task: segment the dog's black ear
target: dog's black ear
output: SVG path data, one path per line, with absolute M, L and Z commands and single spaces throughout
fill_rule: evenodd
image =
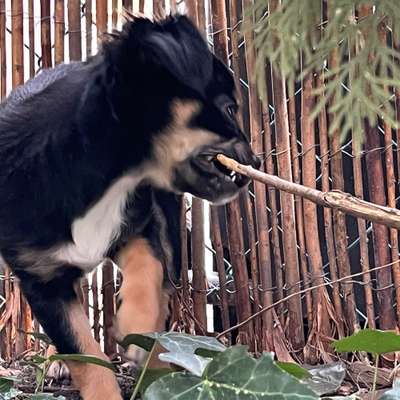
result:
M 163 69 L 183 84 L 196 91 L 201 95 L 204 95 L 205 89 L 212 77 L 213 71 L 213 56 L 206 43 L 199 32 L 187 18 L 183 16 L 171 18 L 157 29 L 151 32 L 143 42 L 142 47 L 147 61 Z

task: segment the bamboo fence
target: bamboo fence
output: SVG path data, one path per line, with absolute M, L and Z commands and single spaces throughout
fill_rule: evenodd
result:
M 397 329 L 400 325 L 400 283 L 398 229 L 343 213 L 343 209 L 325 207 L 323 202 L 318 205 L 298 192 L 289 192 L 255 181 L 238 199 L 225 207 L 210 207 L 199 200 L 183 199 L 184 208 L 181 217 L 182 275 L 171 302 L 170 327 L 178 331 L 217 336 L 226 343 L 246 343 L 253 351 L 273 350 L 279 359 L 305 361 L 309 363 L 334 360 L 338 357 L 329 346 L 331 340 L 364 328 Z M 120 27 L 123 19 L 122 7 L 134 12 L 186 11 L 206 36 L 212 49 L 232 69 L 242 107 L 240 122 L 251 139 L 254 150 L 264 161 L 261 170 L 291 183 L 326 192 L 333 190 L 343 191 L 380 206 L 397 207 L 399 191 L 400 158 L 398 154 L 400 131 L 393 131 L 383 122 L 377 126 L 366 126 L 366 141 L 360 154 L 356 154 L 351 135 L 340 143 L 338 132 L 328 137 L 330 115 L 325 109 L 315 121 L 308 118 L 315 100 L 311 90 L 324 85 L 324 71 L 314 71 L 290 91 L 282 77 L 266 65 L 267 85 L 266 101 L 261 102 L 255 86 L 255 52 L 252 32 L 243 28 L 244 12 L 252 0 L 138 0 L 86 0 L 0 0 L 0 94 L 3 99 L 10 90 L 41 70 L 63 62 L 84 59 L 96 52 L 98 40 L 105 31 Z M 7 265 L 0 271 L 0 360 L 16 359 L 31 350 L 40 351 L 41 345 L 37 339 L 23 332 L 40 331 Z M 91 321 L 95 338 L 102 343 L 107 354 L 114 356 L 118 350 L 112 335 L 112 325 L 120 278 L 114 265 L 106 263 L 82 282 L 82 301 Z M 326 69 L 334 68 L 339 62 L 337 52 L 330 54 Z M 400 121 L 400 93 L 394 92 L 391 101 L 395 101 Z M 382 41 L 389 39 L 390 30 L 383 27 L 381 34 Z M 278 6 L 279 0 L 265 1 L 271 10 Z M 371 9 L 361 8 L 360 15 L 370 13 Z M 343 90 L 350 90 L 348 84 L 343 83 Z

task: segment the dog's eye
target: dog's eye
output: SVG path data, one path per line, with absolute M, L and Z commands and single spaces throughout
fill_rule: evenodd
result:
M 232 103 L 225 106 L 225 111 L 232 119 L 235 116 L 238 110 L 238 106 L 236 104 Z

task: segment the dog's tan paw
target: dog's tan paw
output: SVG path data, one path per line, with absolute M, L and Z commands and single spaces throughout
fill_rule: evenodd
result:
M 129 360 L 129 364 L 133 364 L 137 367 L 139 367 L 143 364 L 146 359 L 148 355 L 148 352 L 147 352 L 143 349 L 139 347 L 131 344 L 125 352 L 123 357 Z
M 57 381 L 63 381 L 61 380 L 71 379 L 70 371 L 69 370 L 65 362 L 57 360 L 58 361 L 53 361 L 50 365 L 47 372 L 47 378 L 53 379 Z

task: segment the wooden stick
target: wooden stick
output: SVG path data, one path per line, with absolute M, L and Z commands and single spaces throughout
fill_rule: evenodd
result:
M 35 61 L 35 32 L 34 9 L 34 4 L 33 0 L 29 0 L 28 3 L 28 19 L 29 23 L 28 27 L 29 31 L 29 70 L 30 72 L 29 75 L 31 79 L 35 74 L 35 66 L 36 68 Z M 35 340 L 35 343 L 38 343 L 40 341 Z
M 323 286 L 327 287 L 332 285 L 332 284 L 341 282 L 358 277 L 364 275 L 367 271 L 363 271 L 356 273 L 340 278 L 335 281 L 326 282 L 303 289 L 298 292 L 290 294 L 284 298 L 279 300 L 268 306 L 264 307 L 257 312 L 253 314 L 245 320 L 240 322 L 226 330 L 216 335 L 216 339 L 219 339 L 229 333 L 237 329 L 246 324 L 260 315 L 284 302 L 288 301 L 291 298 L 319 288 Z M 389 267 L 392 267 L 393 263 L 388 264 L 376 267 L 370 269 L 369 272 L 380 271 Z
M 199 323 L 196 323 L 195 328 L 196 333 L 203 336 L 207 330 L 207 285 L 205 270 L 204 237 L 204 213 L 202 200 L 194 198 L 192 202 L 192 225 L 191 238 L 192 260 L 192 271 L 193 275 L 192 286 L 193 311 L 195 319 Z M 200 19 L 197 7 L 197 0 L 193 2 L 195 9 L 190 10 L 191 13 L 196 13 L 196 18 L 194 14 L 189 14 L 196 23 L 201 32 L 205 32 L 205 25 L 200 25 L 199 23 Z M 158 5 L 160 2 L 153 0 L 153 15 L 156 16 L 159 12 Z
M 229 169 L 265 184 L 270 185 L 280 190 L 303 197 L 319 205 L 339 210 L 354 217 L 361 218 L 383 225 L 400 230 L 400 210 L 368 202 L 357 198 L 348 193 L 337 190 L 322 192 L 318 190 L 306 187 L 302 185 L 287 181 L 281 178 L 261 172 L 248 165 L 243 165 L 234 160 L 223 155 L 219 154 L 217 158 L 219 162 Z
M 193 275 L 192 288 L 193 310 L 195 318 L 201 324 L 196 326 L 196 333 L 200 335 L 204 335 L 207 328 L 207 317 L 206 313 L 207 299 L 207 292 L 205 268 L 204 239 L 204 232 L 203 228 L 204 224 L 204 217 L 202 200 L 194 198 L 192 202 L 192 224 L 191 239 L 192 261 L 192 269 Z
M 42 68 L 51 68 L 52 66 L 51 38 L 50 2 L 50 0 L 41 0 L 40 4 L 41 8 L 41 38 L 42 60 Z
M 321 187 L 322 191 L 330 191 L 329 173 L 329 160 L 330 156 L 329 147 L 328 122 L 327 119 L 326 108 L 324 108 L 318 117 L 318 125 L 321 165 Z M 338 279 L 338 261 L 336 256 L 336 252 L 333 221 L 333 214 L 330 208 L 325 207 L 323 211 L 324 219 L 324 228 L 330 276 L 333 282 Z M 336 323 L 339 338 L 345 336 L 345 331 L 344 324 L 345 318 L 340 293 L 340 285 L 337 283 L 332 285 L 332 294 L 333 302 L 336 314 Z M 323 69 L 317 75 L 316 81 L 317 87 L 323 89 L 325 86 L 325 79 Z M 356 220 L 362 222 L 365 226 L 365 221 L 361 219 Z M 364 247 L 364 243 L 360 244 L 360 249 Z M 356 182 L 356 175 L 353 180 Z M 323 92 L 321 96 L 326 96 Z M 362 231 L 360 231 L 360 239 L 361 237 Z M 362 198 L 362 195 L 356 197 Z M 365 228 L 364 233 L 366 234 Z
M 93 4 L 92 0 L 86 0 L 85 5 L 85 15 L 86 37 L 86 57 L 89 58 L 92 54 L 92 27 L 93 29 L 92 12 Z
M 0 0 L 0 100 L 6 96 L 7 65 L 6 42 L 6 19 L 5 4 L 5 0 Z
M 82 59 L 81 38 L 81 28 L 80 7 L 80 3 L 72 0 L 68 0 L 68 4 L 69 42 L 69 56 L 71 61 L 79 61 Z M 98 5 L 98 19 L 101 14 L 101 7 L 102 6 Z M 97 21 L 98 31 L 100 28 L 99 20 Z
M 272 68 L 271 80 L 272 82 L 272 95 L 274 110 L 275 145 L 276 151 L 277 175 L 282 178 L 288 181 L 293 181 L 291 165 L 290 146 L 290 133 L 289 129 L 286 81 L 281 71 L 276 68 Z M 298 292 L 301 286 L 300 269 L 297 246 L 297 235 L 296 228 L 297 224 L 295 208 L 295 199 L 291 194 L 281 191 L 279 195 L 281 215 L 282 239 L 282 243 L 284 263 L 284 274 L 286 294 L 290 294 Z M 292 296 L 287 303 L 287 328 L 288 340 L 294 351 L 303 350 L 306 341 L 303 323 L 302 310 L 302 301 L 301 296 Z M 274 12 L 280 8 L 280 0 L 270 0 L 264 4 L 268 5 L 269 12 Z M 274 46 L 278 45 L 277 44 L 274 37 Z
M 384 169 L 383 159 L 380 151 L 375 150 L 381 146 L 381 135 L 377 126 L 366 121 L 364 124 L 366 157 L 365 156 L 368 185 L 369 199 L 374 203 L 384 206 L 389 204 L 384 184 L 385 178 L 390 176 L 391 172 Z M 394 289 L 392 287 L 393 282 L 392 271 L 388 269 L 380 271 L 376 274 L 376 283 L 377 315 L 379 318 L 379 325 L 380 329 L 392 329 L 397 323 L 394 311 L 395 311 L 393 300 Z M 373 252 L 376 265 L 383 265 L 391 261 L 389 230 L 384 226 L 379 224 L 374 224 L 372 232 Z M 373 14 L 374 10 L 372 4 L 365 4 L 358 7 L 358 12 L 359 18 L 367 18 Z M 369 28 L 360 28 L 363 39 L 370 37 Z M 369 64 L 375 63 L 375 55 L 372 51 L 368 56 Z M 370 99 L 372 97 L 370 89 L 367 94 Z
M 339 277 L 347 276 L 351 273 L 350 260 L 348 246 L 349 245 L 346 221 L 345 215 L 337 209 L 333 209 L 333 230 L 335 243 L 336 259 Z M 344 191 L 344 164 L 340 140 L 340 130 L 338 126 L 328 138 L 329 142 L 330 174 L 332 189 Z M 343 302 L 343 307 L 348 330 L 345 334 L 350 334 L 359 330 L 360 328 L 355 297 L 354 284 L 350 281 L 343 281 L 340 286 L 341 297 L 347 300 Z M 328 59 L 328 65 L 331 70 L 337 69 L 340 64 L 340 55 L 337 47 L 330 52 Z M 328 120 L 335 118 L 335 114 L 332 110 L 332 105 L 335 104 L 336 99 L 335 95 L 330 98 L 327 109 L 328 113 Z M 335 8 L 332 2 L 328 2 L 327 7 L 327 12 L 328 20 L 334 18 Z
M 55 60 L 55 64 L 58 65 L 64 61 L 64 47 L 65 25 L 65 13 L 64 0 L 60 0 L 55 3 L 54 31 L 54 37 L 55 55 L 54 53 Z
M 253 284 L 254 307 L 258 308 L 261 300 L 263 307 L 273 302 L 273 293 L 271 289 L 274 285 L 272 277 L 274 271 L 276 275 L 277 297 L 283 297 L 283 287 L 282 260 L 274 257 L 275 271 L 272 267 L 271 256 L 271 243 L 269 231 L 270 224 L 275 228 L 271 223 L 276 222 L 275 216 L 271 199 L 276 197 L 270 195 L 272 222 L 268 216 L 267 195 L 264 185 L 257 182 L 254 186 L 254 213 L 256 229 L 253 234 L 250 229 L 252 225 L 253 213 L 247 212 L 246 221 L 249 243 L 252 257 L 258 256 L 255 260 L 251 259 L 252 272 L 251 277 Z M 240 76 L 241 70 L 245 69 L 248 79 L 248 103 L 246 113 L 242 116 L 241 127 L 245 127 L 243 117 L 248 117 L 250 132 L 251 145 L 253 150 L 257 155 L 265 152 L 263 139 L 271 132 L 263 131 L 262 106 L 260 100 L 255 78 L 256 62 L 256 50 L 254 44 L 253 32 L 248 29 L 243 29 L 245 51 L 244 56 L 239 52 L 241 39 L 237 30 L 241 31 L 242 16 L 245 9 L 250 9 L 252 0 L 243 0 L 241 4 L 231 3 L 230 11 L 231 43 L 233 48 L 237 49 L 233 55 L 237 59 L 231 61 L 234 68 L 234 77 L 237 89 L 241 87 Z M 274 351 L 273 335 L 274 323 L 273 310 L 263 314 L 260 319 L 255 320 L 257 351 Z M 247 197 L 246 202 L 250 203 L 250 196 L 247 192 L 243 197 Z M 241 104 L 246 105 L 242 95 L 239 99 Z M 263 107 L 268 109 L 268 102 L 264 101 Z M 280 310 L 276 310 L 280 317 L 283 315 Z M 268 96 L 268 90 L 265 90 L 264 96 Z M 258 245 L 254 242 L 257 237 Z M 276 244 L 279 246 L 279 239 Z M 261 342 L 257 337 L 262 338 Z M 260 282 L 259 286 L 256 278 Z M 253 266 L 254 262 L 258 263 Z M 239 27 L 238 29 L 231 27 Z M 279 261 L 279 265 L 275 264 Z
M 293 177 L 293 182 L 301 184 L 301 172 L 299 150 L 297 141 L 299 136 L 296 121 L 299 117 L 296 111 L 296 97 L 294 89 L 291 87 L 288 98 L 288 119 L 289 125 L 291 158 Z M 304 228 L 303 203 L 300 196 L 295 196 L 295 213 L 298 245 L 299 249 L 299 262 L 304 288 L 309 287 L 309 275 Z M 308 326 L 312 326 L 313 316 L 313 305 L 311 291 L 305 292 L 305 307 L 307 318 Z M 267 157 L 266 162 L 266 172 L 273 175 L 275 174 L 273 166 L 269 168 L 267 164 L 272 164 L 272 158 L 273 150 L 270 144 L 271 139 L 264 135 L 266 144 L 265 149 Z M 271 201 L 271 217 L 277 221 L 274 225 L 278 225 L 278 216 L 276 206 L 275 207 L 275 217 L 273 217 L 273 205 Z M 277 199 L 274 194 L 275 188 L 268 187 L 271 199 Z M 276 252 L 282 248 L 279 239 L 277 235 L 278 240 L 273 238 L 273 242 L 278 242 L 274 245 L 277 246 Z M 280 304 L 281 309 L 279 315 L 284 313 L 285 304 Z M 282 260 L 279 260 L 282 271 L 281 275 L 283 276 L 283 265 Z M 265 125 L 264 130 L 269 124 L 269 120 Z M 282 276 L 282 286 L 284 288 L 284 281 Z M 282 289 L 282 295 L 277 298 L 284 298 Z M 268 135 L 272 138 L 272 132 Z M 283 320 L 280 324 L 284 325 Z M 324 171 L 321 167 L 321 173 Z

